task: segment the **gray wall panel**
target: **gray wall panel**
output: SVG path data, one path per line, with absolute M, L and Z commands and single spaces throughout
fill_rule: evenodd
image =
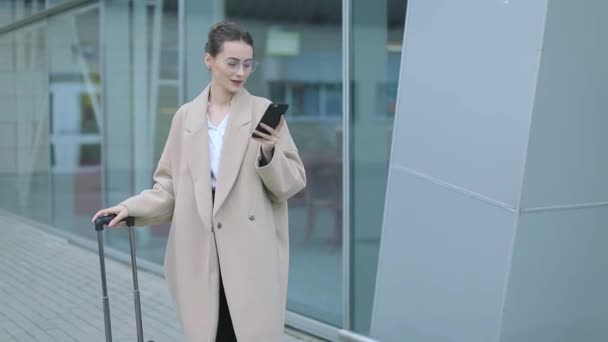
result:
M 608 201 L 608 159 L 605 154 L 608 143 L 608 99 L 607 95 L 608 65 L 608 41 L 605 36 L 608 29 L 606 18 L 608 11 L 608 1 L 595 0 L 582 3 L 567 1 L 550 1 L 547 25 L 534 112 L 524 191 L 523 206 L 530 207 L 572 204 L 589 202 Z
M 518 199 L 524 152 L 528 134 L 542 34 L 546 1 L 518 2 L 477 0 L 461 2 L 447 1 L 409 1 L 405 36 L 403 73 L 400 82 L 398 116 L 392 162 L 511 205 L 515 206 Z
M 608 258 L 606 258 L 606 248 L 608 241 L 608 207 L 524 214 L 519 221 L 506 304 L 502 332 L 502 342 L 533 342 L 608 341 L 608 297 L 606 293 L 608 286 Z
M 372 336 L 380 341 L 450 341 L 485 342 L 494 340 L 498 330 L 498 322 L 509 259 L 508 252 L 512 242 L 515 213 L 473 198 L 467 197 L 456 191 L 437 185 L 393 167 L 391 177 L 391 187 L 387 203 L 386 221 L 390 228 L 384 231 L 372 329 Z

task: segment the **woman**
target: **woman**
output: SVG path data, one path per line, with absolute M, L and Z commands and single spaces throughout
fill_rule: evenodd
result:
M 120 220 L 128 216 L 135 216 L 137 226 L 171 221 L 171 226 L 165 258 L 165 274 L 187 342 L 237 341 L 256 342 L 280 341 L 283 333 L 286 299 L 288 264 L 288 221 L 287 200 L 305 187 L 306 180 L 304 168 L 284 119 L 275 130 L 264 124 L 267 134 L 254 130 L 271 101 L 251 95 L 242 87 L 257 64 L 253 59 L 253 41 L 250 34 L 232 22 L 219 22 L 211 28 L 205 48 L 205 63 L 212 74 L 212 81 L 195 100 L 182 106 L 174 116 L 168 138 L 154 175 L 155 186 L 115 206 L 98 211 L 92 219 L 109 214 L 117 215 L 108 227 L 121 226 Z

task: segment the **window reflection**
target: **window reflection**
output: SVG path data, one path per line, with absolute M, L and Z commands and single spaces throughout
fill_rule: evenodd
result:
M 350 212 L 351 228 L 351 320 L 353 330 L 365 335 L 369 332 L 374 295 L 374 290 L 383 216 L 393 124 L 396 104 L 397 88 L 405 14 L 406 1 L 381 0 L 372 2 L 365 0 L 352 0 L 352 23 L 351 34 L 353 47 L 351 65 L 354 84 L 352 96 L 351 146 Z
M 241 0 L 226 0 L 226 17 L 243 25 L 254 35 L 256 59 L 262 62 L 248 82 L 248 90 L 253 94 L 267 97 L 273 101 L 289 103 L 290 108 L 286 117 L 292 135 L 297 145 L 307 171 L 308 187 L 290 200 L 290 234 L 291 262 L 288 296 L 288 310 L 340 327 L 342 323 L 342 169 L 342 51 L 341 0 L 300 2 L 297 11 L 293 11 L 289 2 L 263 2 L 253 5 Z

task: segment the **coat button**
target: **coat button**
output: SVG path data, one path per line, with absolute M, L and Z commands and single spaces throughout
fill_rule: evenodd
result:
M 249 218 L 250 221 L 254 221 L 255 220 L 255 216 L 254 215 L 250 215 Z
M 222 229 L 222 224 L 218 222 L 216 226 L 218 230 L 219 229 Z

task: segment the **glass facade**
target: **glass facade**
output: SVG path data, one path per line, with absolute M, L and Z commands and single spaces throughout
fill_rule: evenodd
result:
M 103 114 L 101 108 L 102 81 L 99 57 L 99 6 L 93 6 L 74 10 L 66 14 L 50 18 L 46 21 L 47 63 L 48 82 L 50 103 L 48 111 L 50 139 L 49 143 L 51 171 L 49 177 L 51 183 L 52 225 L 70 232 L 94 237 L 94 231 L 82 228 L 90 224 L 90 211 L 95 207 L 103 204 L 101 196 L 101 160 L 102 142 L 100 125 Z
M 0 1 L 0 31 L 0 57 L 0 102 L 5 109 L 0 116 L 0 152 L 5 163 L 0 166 L 0 208 L 81 237 L 95 239 L 89 220 L 94 212 L 151 186 L 151 177 L 165 142 L 172 116 L 180 105 L 196 96 L 210 79 L 203 65 L 203 47 L 210 24 L 225 18 L 240 22 L 253 34 L 256 56 L 261 64 L 246 85 L 251 93 L 291 105 L 287 120 L 307 170 L 308 188 L 290 200 L 290 236 L 291 250 L 288 309 L 291 313 L 335 330 L 351 330 L 366 335 L 369 331 L 399 67 L 406 1 L 321 0 L 290 2 L 227 0 L 156 0 L 152 1 L 92 1 L 10 28 L 34 13 L 73 1 Z M 136 230 L 140 258 L 159 265 L 163 263 L 168 224 Z M 129 252 L 126 231 L 106 235 L 107 245 L 122 252 Z M 342 51 L 347 38 L 350 51 Z
M 321 8 L 314 2 L 308 2 L 299 9 L 297 21 L 287 18 L 277 21 L 280 12 L 272 13 L 273 6 L 257 6 L 258 10 L 254 12 L 243 11 L 238 1 L 226 1 L 226 17 L 243 24 L 252 32 L 256 46 L 256 56 L 262 63 L 248 82 L 248 91 L 269 98 L 276 102 L 290 103 L 290 110 L 287 117 L 291 132 L 307 171 L 308 187 L 290 201 L 290 240 L 291 252 L 288 297 L 288 308 L 294 312 L 339 327 L 342 321 L 342 255 L 341 251 L 342 213 L 342 165 L 341 134 L 343 125 L 342 94 L 341 10 L 340 1 L 328 1 Z M 318 13 L 320 8 L 326 13 Z
M 369 333 L 382 224 L 396 100 L 404 25 L 406 1 L 383 0 L 377 1 L 353 0 L 351 4 L 351 61 L 350 70 L 353 87 L 351 95 L 350 132 L 350 201 L 351 261 L 351 282 L 350 317 L 352 330 L 365 335 Z

